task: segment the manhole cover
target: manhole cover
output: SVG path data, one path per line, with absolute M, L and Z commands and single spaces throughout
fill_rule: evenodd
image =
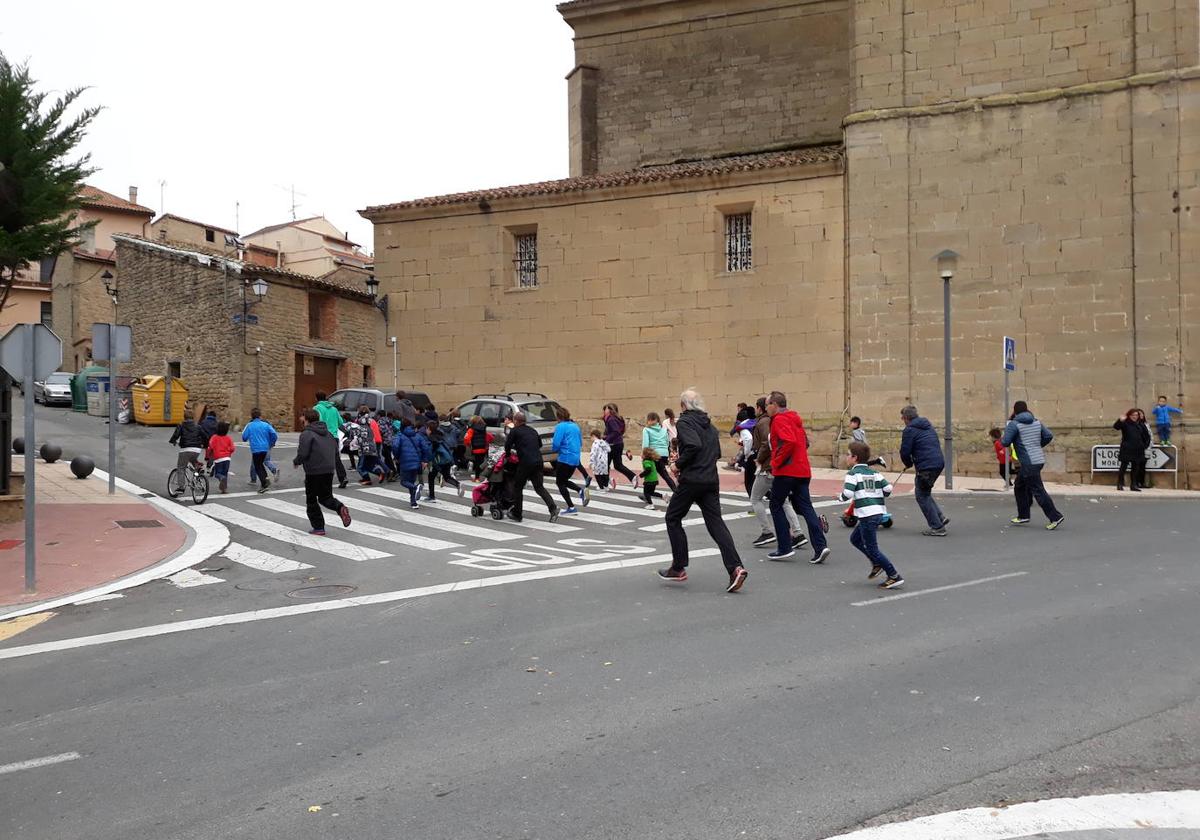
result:
M 117 520 L 115 521 L 118 526 L 126 529 L 149 528 L 160 528 L 164 525 L 158 520 L 149 519 L 151 520 Z
M 356 586 L 346 585 L 319 585 L 296 589 L 286 593 L 287 597 L 299 599 L 317 599 L 349 594 L 356 590 Z

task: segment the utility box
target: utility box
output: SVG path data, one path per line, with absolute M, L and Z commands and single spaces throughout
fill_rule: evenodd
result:
M 91 416 L 107 417 L 109 413 L 109 402 L 110 380 L 109 373 L 90 373 L 86 378 L 86 413 Z
M 107 376 L 108 368 L 95 365 L 88 365 L 72 377 L 71 386 L 73 410 L 80 413 L 84 413 L 88 411 L 87 392 L 87 380 L 89 376 L 96 374 Z
M 183 421 L 188 397 L 188 390 L 181 379 L 158 376 L 148 376 L 137 380 L 131 387 L 134 417 L 137 424 L 153 426 L 173 426 Z M 168 387 L 170 389 L 169 412 L 164 409 L 167 404 Z

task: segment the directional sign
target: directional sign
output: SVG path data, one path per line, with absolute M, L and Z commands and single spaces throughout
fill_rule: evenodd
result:
M 1016 368 L 1016 358 L 1015 339 L 1007 336 L 1003 338 L 1003 361 L 1004 369 L 1008 371 L 1014 371 Z
M 43 324 L 17 324 L 10 329 L 0 341 L 0 365 L 14 380 L 23 381 L 26 373 L 25 338 L 27 330 L 33 330 L 33 380 L 42 382 L 49 374 L 58 370 L 62 363 L 62 343 L 60 338 Z
M 1147 471 L 1164 472 L 1175 472 L 1177 468 L 1176 459 L 1177 449 L 1173 446 L 1166 446 L 1154 445 L 1146 450 L 1147 463 L 1146 467 Z M 1098 445 L 1092 447 L 1092 472 L 1115 472 L 1119 470 L 1120 461 L 1118 445 Z
M 93 323 L 92 328 L 92 353 L 93 359 L 114 360 L 120 362 L 130 362 L 132 357 L 132 337 L 131 328 L 126 325 L 112 325 L 105 323 Z M 111 327 L 113 334 L 113 343 L 115 347 L 110 352 L 109 343 L 109 333 Z M 111 358 L 110 353 L 115 353 L 115 359 Z
M 259 322 L 259 317 L 255 314 L 247 314 L 244 320 L 247 325 L 257 325 Z M 241 324 L 243 321 L 243 316 L 240 312 L 232 316 L 232 320 L 234 324 Z

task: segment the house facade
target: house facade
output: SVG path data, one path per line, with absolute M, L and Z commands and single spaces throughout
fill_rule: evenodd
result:
M 371 256 L 363 252 L 358 244 L 353 242 L 324 217 L 317 216 L 262 228 L 244 236 L 244 240 L 249 246 L 274 250 L 283 256 L 280 267 L 314 276 L 321 276 L 344 266 L 360 269 L 367 269 L 373 261 Z

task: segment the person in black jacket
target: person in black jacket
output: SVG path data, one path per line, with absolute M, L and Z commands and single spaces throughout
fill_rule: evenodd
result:
M 175 428 L 169 440 L 170 445 L 177 445 L 180 449 L 177 460 L 177 480 L 179 484 L 177 489 L 182 493 L 186 488 L 186 465 L 197 463 L 200 457 L 204 453 L 208 443 L 209 437 L 195 420 L 185 415 L 185 419 Z
M 1124 478 L 1126 470 L 1130 468 L 1130 489 L 1138 493 L 1145 485 L 1146 451 L 1151 444 L 1151 436 L 1142 411 L 1136 408 L 1132 408 L 1113 424 L 1113 428 L 1121 432 L 1122 436 L 1119 451 L 1119 465 L 1117 489 L 1124 490 Z
M 675 466 L 679 484 L 667 507 L 665 522 L 672 553 L 672 565 L 657 572 L 665 580 L 680 582 L 687 581 L 688 543 L 682 522 L 694 503 L 699 506 L 709 535 L 717 544 L 729 577 L 726 592 L 736 592 L 742 587 L 748 575 L 742 564 L 731 535 L 721 516 L 717 463 L 720 457 L 719 435 L 703 408 L 703 401 L 695 390 L 688 389 L 679 396 L 682 410 L 677 422 L 678 457 Z
M 549 511 L 549 520 L 552 524 L 558 519 L 559 510 L 551 496 L 544 486 L 543 475 L 543 461 L 541 449 L 541 440 L 537 432 L 526 424 L 526 418 L 523 412 L 518 411 L 513 416 L 513 428 L 508 432 L 505 444 L 505 454 L 516 452 L 518 461 L 511 484 L 511 519 L 520 522 L 523 516 L 523 493 L 526 482 L 531 483 L 535 491 L 546 504 Z
M 299 437 L 297 454 L 293 462 L 295 467 L 303 467 L 305 474 L 304 482 L 306 501 L 306 510 L 312 529 L 309 534 L 323 537 L 326 533 L 322 506 L 337 513 L 345 527 L 349 527 L 351 520 L 350 512 L 345 505 L 333 496 L 332 488 L 338 453 L 338 438 L 332 435 L 316 410 L 310 408 L 303 413 L 305 426 Z

